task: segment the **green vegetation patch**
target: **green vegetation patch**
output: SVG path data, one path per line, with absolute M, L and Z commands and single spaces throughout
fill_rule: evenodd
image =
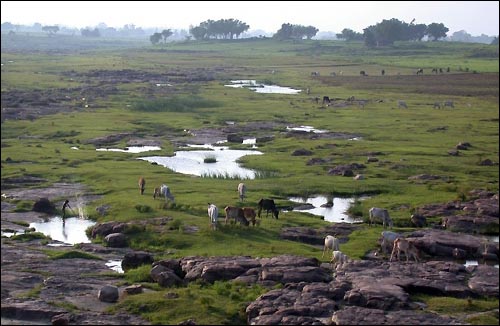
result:
M 127 297 L 110 310 L 115 311 L 124 309 L 132 313 L 140 315 L 154 324 L 173 325 L 193 318 L 196 324 L 211 325 L 239 325 L 246 324 L 246 317 L 245 310 L 247 305 L 269 290 L 257 285 L 248 285 L 236 282 L 226 282 L 218 281 L 213 284 L 203 284 L 199 282 L 193 282 L 185 287 L 173 288 L 155 292 L 149 292 Z

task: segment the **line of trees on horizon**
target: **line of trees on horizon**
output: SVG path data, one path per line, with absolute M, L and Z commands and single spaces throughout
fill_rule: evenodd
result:
M 124 25 L 122 29 L 110 27 L 103 23 L 98 24 L 95 28 L 87 27 L 82 29 L 62 27 L 55 25 L 49 25 L 43 26 L 36 22 L 32 27 L 21 25 L 15 25 L 9 22 L 1 23 L 2 32 L 14 33 L 23 31 L 30 32 L 46 32 L 49 36 L 53 36 L 57 33 L 75 35 L 80 34 L 84 37 L 127 37 L 142 39 L 149 37 L 149 41 L 155 45 L 161 42 L 167 43 L 167 39 L 182 40 L 237 39 L 243 37 L 270 37 L 276 40 L 288 40 L 311 39 L 315 37 L 319 39 L 338 39 L 350 41 L 363 41 L 366 46 L 373 47 L 392 45 L 397 41 L 421 41 L 425 38 L 432 41 L 445 40 L 463 42 L 472 42 L 498 44 L 498 36 L 491 36 L 483 35 L 475 37 L 462 30 L 448 37 L 446 33 L 450 30 L 442 23 L 421 24 L 407 23 L 394 18 L 366 27 L 361 34 L 346 27 L 340 33 L 322 32 L 318 38 L 318 29 L 313 26 L 306 26 L 284 23 L 276 33 L 272 34 L 263 31 L 246 33 L 251 27 L 247 24 L 237 19 L 206 20 L 197 26 L 190 26 L 189 30 L 178 30 L 164 29 L 161 33 L 155 28 L 144 29 L 131 24 Z

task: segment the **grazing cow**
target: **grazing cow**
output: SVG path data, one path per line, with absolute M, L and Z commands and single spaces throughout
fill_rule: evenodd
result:
M 140 190 L 140 194 L 143 195 L 145 188 L 146 181 L 145 180 L 143 177 L 140 177 L 138 183 Z
M 400 258 L 400 253 L 403 251 L 406 257 L 406 261 L 408 262 L 411 255 L 415 260 L 415 262 L 418 262 L 418 250 L 413 243 L 403 238 L 396 238 L 398 239 L 394 240 L 393 248 L 390 259 L 391 262 L 396 255 L 397 258 L 399 262 Z
M 440 102 L 435 102 L 433 106 L 433 108 L 441 109 L 441 105 Z
M 167 185 L 163 184 L 162 184 L 160 188 L 160 194 L 165 197 L 165 202 L 167 203 L 169 199 L 173 202 L 175 201 L 175 199 L 171 192 L 169 187 Z
M 250 225 L 249 224 L 248 220 L 244 217 L 244 212 L 242 208 L 238 207 L 230 206 L 226 206 L 224 210 L 225 212 L 225 222 L 226 226 L 229 219 L 233 219 L 237 222 L 246 226 Z
M 349 257 L 340 251 L 333 251 L 331 261 L 330 261 L 332 268 L 336 269 L 337 267 L 342 266 L 346 263 L 348 262 Z
M 384 76 L 385 75 L 385 71 L 383 68 L 381 71 L 381 75 Z
M 323 96 L 323 100 L 322 102 L 323 106 L 325 104 L 330 104 L 331 100 L 330 100 L 329 96 Z
M 363 76 L 367 76 L 366 72 L 363 70 L 361 72 L 360 70 L 360 75 Z
M 393 246 L 393 242 L 398 238 L 403 236 L 399 233 L 394 232 L 390 231 L 382 231 L 381 233 L 382 237 L 381 246 L 382 252 L 383 254 L 387 254 L 392 251 Z
M 216 230 L 217 228 L 218 210 L 217 206 L 213 204 L 208 203 L 208 215 L 210 219 L 210 223 L 212 230 Z
M 404 108 L 408 109 L 408 107 L 405 101 L 401 100 L 398 100 L 397 105 L 398 103 L 398 108 Z
M 154 188 L 153 197 L 154 199 L 161 197 L 160 188 L 161 187 L 156 187 Z
M 421 68 L 417 70 L 416 73 L 417 75 L 422 74 L 423 74 L 423 69 Z
M 243 212 L 243 217 L 244 215 L 245 219 L 251 222 L 253 226 L 255 226 L 257 222 L 256 219 L 256 213 L 254 208 L 248 207 L 244 207 L 242 208 Z
M 414 226 L 418 227 L 422 227 L 426 226 L 427 222 L 427 220 L 425 216 L 418 214 L 412 214 L 410 218 L 411 221 Z
M 323 259 L 325 252 L 329 251 L 327 250 L 338 251 L 339 249 L 339 239 L 334 236 L 328 235 L 327 235 L 324 240 L 324 247 L 322 257 Z
M 258 216 L 260 219 L 262 209 L 266 209 L 266 217 L 268 217 L 268 213 L 271 212 L 276 219 L 278 219 L 279 211 L 276 207 L 274 200 L 270 199 L 264 199 L 262 197 L 258 203 L 259 210 L 258 208 Z
M 244 199 L 246 192 L 246 185 L 243 183 L 239 183 L 237 188 L 239 195 L 240 200 L 243 201 L 244 201 Z
M 448 107 L 454 108 L 454 102 L 452 101 L 445 101 L 444 103 L 444 107 L 450 106 Z
M 314 72 L 311 72 L 311 76 L 320 76 L 320 73 L 316 71 L 312 71 Z
M 369 211 L 369 223 L 370 227 L 376 220 L 378 220 L 382 221 L 383 226 L 385 229 L 388 225 L 391 229 L 393 227 L 393 223 L 391 218 L 390 217 L 387 209 L 378 208 L 376 207 L 372 207 Z

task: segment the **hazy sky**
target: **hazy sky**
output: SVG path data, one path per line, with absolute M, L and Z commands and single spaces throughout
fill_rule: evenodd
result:
M 8 22 L 15 24 L 31 25 L 36 22 L 46 25 L 55 25 L 73 27 L 93 27 L 102 22 L 111 27 L 122 27 L 126 24 L 132 24 L 143 27 L 153 27 L 177 29 L 189 29 L 190 25 L 196 26 L 209 19 L 216 20 L 234 18 L 250 25 L 250 30 L 260 29 L 273 33 L 280 29 L 283 23 L 297 24 L 307 26 L 311 25 L 322 31 L 340 32 L 346 27 L 362 33 L 365 27 L 379 23 L 384 19 L 396 18 L 409 24 L 414 18 L 416 24 L 442 23 L 449 28 L 448 36 L 461 29 L 474 36 L 485 34 L 492 36 L 499 34 L 499 1 L 290 1 L 286 2 L 276 1 L 99 1 L 1 1 L 1 23 Z

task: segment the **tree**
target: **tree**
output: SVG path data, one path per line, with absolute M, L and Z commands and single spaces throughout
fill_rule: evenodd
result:
M 415 24 L 410 24 L 409 27 L 409 40 L 419 41 L 423 40 L 422 39 L 426 34 L 427 29 L 427 25 L 423 24 L 419 24 L 413 25 Z
M 279 40 L 294 39 L 302 39 L 305 37 L 310 40 L 319 30 L 313 26 L 293 25 L 288 23 L 284 23 L 281 27 L 272 37 Z
M 341 33 L 336 34 L 337 38 L 339 39 L 343 39 L 347 41 L 359 40 L 363 40 L 363 34 L 359 33 L 347 28 L 344 28 Z
M 166 43 L 166 39 L 172 35 L 173 35 L 173 33 L 170 29 L 166 29 L 161 32 L 161 36 L 163 37 L 164 41 L 164 43 Z
M 427 29 L 426 34 L 430 37 L 435 41 L 439 40 L 438 39 L 446 37 L 446 33 L 450 30 L 441 23 L 432 23 L 427 26 Z
M 49 36 L 51 36 L 58 32 L 59 31 L 59 27 L 55 25 L 53 26 L 44 26 L 42 27 L 42 31 L 48 32 Z
M 249 29 L 250 26 L 247 24 L 238 20 L 230 18 L 232 19 L 222 19 L 217 21 L 211 20 L 203 21 L 200 25 L 195 27 L 191 26 L 189 31 L 192 36 L 197 40 L 214 38 L 230 39 L 234 39 L 234 36 L 239 37 L 239 35 Z
M 158 44 L 162 38 L 162 33 L 154 33 L 154 34 L 150 36 L 150 40 L 153 45 Z
M 89 29 L 91 28 L 81 29 L 81 35 L 84 37 L 100 37 L 100 34 L 99 29 L 95 28 L 94 27 L 94 30 Z

